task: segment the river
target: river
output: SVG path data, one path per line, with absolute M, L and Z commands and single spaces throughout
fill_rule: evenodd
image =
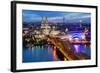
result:
M 55 50 L 49 45 L 45 45 L 47 46 L 35 46 L 31 48 L 23 48 L 23 54 L 22 52 L 23 56 L 23 63 L 36 62 L 41 62 L 54 61 L 59 61 L 60 59 L 59 60 L 56 54 L 55 55 Z M 90 47 L 86 45 L 83 46 L 82 44 L 71 44 L 74 46 L 75 52 L 80 53 L 82 53 L 88 56 L 89 59 L 91 56 L 91 54 Z

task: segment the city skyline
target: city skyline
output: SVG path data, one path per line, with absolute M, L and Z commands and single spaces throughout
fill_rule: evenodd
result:
M 54 61 L 62 61 L 79 60 L 83 60 L 90 59 L 91 57 L 91 25 L 90 21 L 91 17 L 91 14 L 87 13 L 69 12 L 64 12 L 46 11 L 39 11 L 27 10 L 23 10 L 23 30 L 22 34 L 23 40 L 23 61 L 24 63 L 33 62 L 37 62 Z M 73 25 L 74 24 L 76 25 Z

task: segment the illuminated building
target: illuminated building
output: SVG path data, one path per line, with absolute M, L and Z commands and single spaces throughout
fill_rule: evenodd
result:
M 43 17 L 41 23 L 41 28 L 42 34 L 47 35 L 49 34 L 51 28 L 48 23 L 47 17 Z
M 51 30 L 50 35 L 56 35 L 60 33 L 60 31 L 57 31 L 55 26 L 53 26 L 52 31 Z

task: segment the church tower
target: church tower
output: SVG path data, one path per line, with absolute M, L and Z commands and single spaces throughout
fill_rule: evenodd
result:
M 46 16 L 44 16 L 43 18 L 42 16 L 41 26 L 42 34 L 47 35 L 48 35 L 50 31 L 50 27 Z

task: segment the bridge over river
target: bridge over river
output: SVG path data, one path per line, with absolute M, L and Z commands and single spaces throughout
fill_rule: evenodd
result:
M 87 59 L 87 56 L 84 54 L 75 52 L 75 50 L 74 50 L 72 45 L 71 44 L 67 39 L 63 39 L 63 40 L 57 37 L 49 36 L 47 36 L 48 40 L 48 42 L 54 46 L 54 49 L 58 50 L 62 55 L 63 59 L 66 60 L 83 60 Z M 56 51 L 56 53 L 57 53 L 57 52 Z

